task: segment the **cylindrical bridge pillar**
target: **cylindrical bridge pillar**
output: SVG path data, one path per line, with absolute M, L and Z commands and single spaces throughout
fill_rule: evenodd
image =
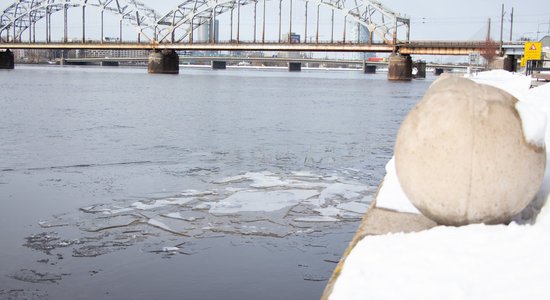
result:
M 426 62 L 420 61 L 418 61 L 413 63 L 413 77 L 416 79 L 422 79 L 426 78 Z
M 0 52 L 0 69 L 14 69 L 14 54 L 8 48 L 6 51 L 2 52 Z
M 393 54 L 389 57 L 388 74 L 388 80 L 395 81 L 408 81 L 412 80 L 412 59 L 410 55 L 405 55 Z
M 148 73 L 153 74 L 179 74 L 179 55 L 173 50 L 155 50 L 150 53 L 148 63 Z

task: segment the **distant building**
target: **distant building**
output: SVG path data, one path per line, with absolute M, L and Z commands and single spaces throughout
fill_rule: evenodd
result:
M 144 57 L 148 57 L 149 53 L 149 50 L 111 50 L 97 49 L 95 50 L 88 50 L 80 51 L 77 54 L 78 57 L 86 57 L 93 58 L 97 57 L 100 58 L 129 58 Z
M 352 28 L 351 32 L 352 32 L 351 40 L 349 40 L 353 43 L 368 43 L 369 41 L 370 36 L 370 32 L 367 27 L 357 22 L 353 21 L 349 21 L 348 25 Z M 354 59 L 361 59 L 365 60 L 369 58 L 369 57 L 373 57 L 377 56 L 373 53 L 356 53 L 355 52 Z
M 216 44 L 219 40 L 219 20 L 215 21 L 214 26 L 212 26 L 212 19 L 210 19 L 210 20 L 197 28 L 197 34 L 195 39 L 194 37 L 194 41 L 199 42 L 216 42 Z

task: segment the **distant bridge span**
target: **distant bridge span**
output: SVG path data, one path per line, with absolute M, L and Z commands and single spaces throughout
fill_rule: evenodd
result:
M 374 44 L 354 43 L 302 43 L 296 44 L 272 42 L 270 43 L 254 43 L 250 42 L 230 43 L 88 43 L 82 43 L 78 42 L 70 43 L 28 43 L 22 42 L 0 43 L 0 48 L 21 49 L 61 49 L 65 50 L 78 49 L 91 49 L 134 50 L 165 50 L 188 51 L 278 51 L 301 52 L 362 52 L 391 53 L 397 50 L 399 53 L 407 55 L 467 55 L 474 52 L 481 53 L 487 51 L 487 43 L 484 41 L 410 41 L 412 42 L 393 45 L 381 43 Z M 516 47 L 518 43 L 507 43 L 503 45 L 505 49 L 509 48 Z

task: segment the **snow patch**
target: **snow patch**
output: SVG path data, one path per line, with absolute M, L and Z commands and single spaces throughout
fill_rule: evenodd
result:
M 376 199 L 376 207 L 389 209 L 402 212 L 420 214 L 417 208 L 413 205 L 405 194 L 398 180 L 397 173 L 396 175 L 395 160 L 393 156 L 386 166 L 386 174 Z
M 527 102 L 519 101 L 514 105 L 519 114 L 522 124 L 523 133 L 525 137 L 527 142 L 534 145 L 538 147 L 545 147 L 545 139 L 547 123 L 547 115 L 539 110 L 540 109 L 536 106 Z

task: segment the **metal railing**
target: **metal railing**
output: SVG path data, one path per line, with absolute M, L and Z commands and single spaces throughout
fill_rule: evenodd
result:
M 526 63 L 526 75 L 531 75 L 536 72 L 550 71 L 550 60 L 528 60 Z

